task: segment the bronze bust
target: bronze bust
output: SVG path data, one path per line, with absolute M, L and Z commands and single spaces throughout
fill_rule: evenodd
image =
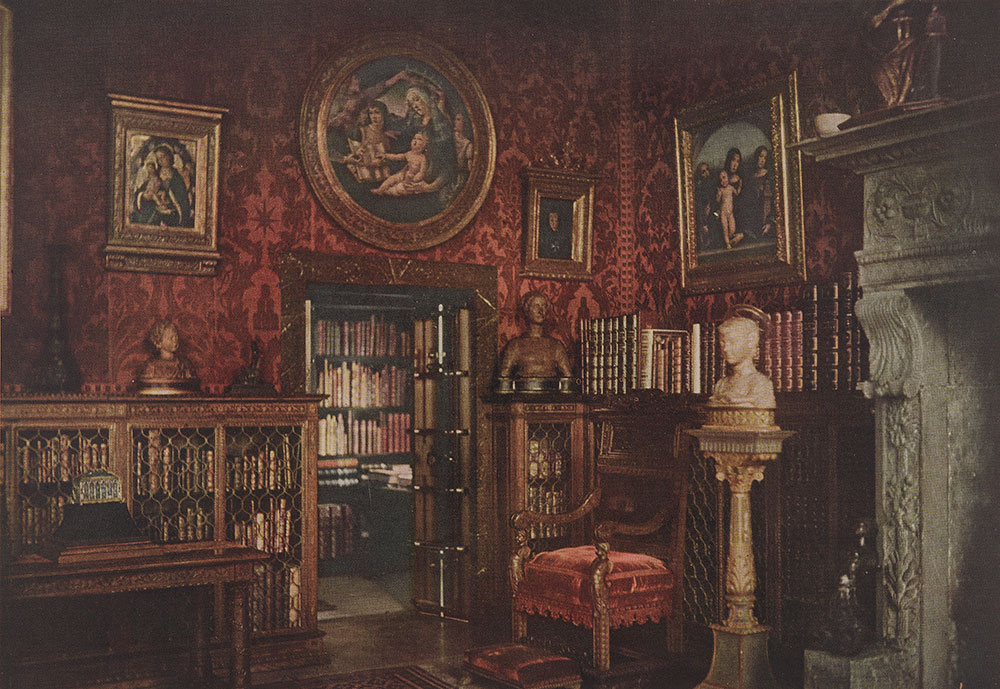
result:
M 522 298 L 520 307 L 527 325 L 526 332 L 508 342 L 501 353 L 499 364 L 497 391 L 502 392 L 525 391 L 569 391 L 572 375 L 568 353 L 564 345 L 557 339 L 544 334 L 544 323 L 549 313 L 550 305 L 548 298 L 541 292 L 531 291 Z
M 149 332 L 149 340 L 157 351 L 156 355 L 147 361 L 137 380 L 140 394 L 181 394 L 196 390 L 198 382 L 186 360 L 177 353 L 179 345 L 179 336 L 175 324 L 165 320 L 160 320 L 153 324 Z

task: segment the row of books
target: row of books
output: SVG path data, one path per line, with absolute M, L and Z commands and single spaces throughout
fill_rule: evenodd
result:
M 237 543 L 255 548 L 260 551 L 276 554 L 287 553 L 291 547 L 293 512 L 289 507 L 288 498 L 283 498 L 266 509 L 258 509 L 251 513 L 235 516 L 229 527 L 229 537 Z
M 277 490 L 295 487 L 299 455 L 288 443 L 279 447 L 267 446 L 253 449 L 240 455 L 231 455 L 227 457 L 228 478 L 230 490 Z
M 323 487 L 345 487 L 360 484 L 360 465 L 358 457 L 321 457 L 317 462 L 318 486 Z
M 404 327 L 392 321 L 386 321 L 384 314 L 372 314 L 368 320 L 336 320 L 322 319 L 315 321 L 313 337 L 313 354 L 336 356 L 388 356 L 409 357 L 413 350 L 413 335 Z
M 415 372 L 447 370 L 468 372 L 471 365 L 471 312 L 468 308 L 454 309 L 446 309 L 441 305 L 437 316 L 431 318 L 417 319 L 414 323 L 413 356 Z
M 214 510 L 210 505 L 186 505 L 173 513 L 157 512 L 150 514 L 143 514 L 137 521 L 154 542 L 164 543 L 200 541 L 213 538 L 213 526 Z
M 136 491 L 138 496 L 147 496 L 162 492 L 182 491 L 187 492 L 211 492 L 214 488 L 214 450 L 210 448 L 197 449 L 188 447 L 177 448 L 170 446 L 151 446 L 145 441 L 141 441 L 136 444 L 135 454 L 138 464 L 138 470 L 136 474 Z
M 854 390 L 866 376 L 867 344 L 854 312 L 859 293 L 854 274 L 845 272 L 835 282 L 805 285 L 799 307 L 764 314 L 757 368 L 771 378 L 777 392 Z M 638 313 L 604 318 L 581 320 L 581 366 L 584 392 L 590 394 L 616 394 L 628 392 L 635 388 L 658 389 L 668 393 L 710 393 L 714 382 L 725 375 L 725 362 L 719 347 L 718 322 L 696 322 L 688 329 L 640 328 Z
M 317 366 L 316 392 L 325 396 L 324 405 L 330 407 L 353 407 L 358 408 L 399 407 L 409 405 L 412 376 L 411 370 L 390 365 L 379 368 L 356 361 L 350 362 L 344 361 L 336 364 L 326 361 Z
M 580 319 L 581 363 L 581 387 L 584 394 L 621 394 L 630 392 L 638 387 L 639 348 L 638 336 L 639 326 L 639 313 L 632 313 L 614 316 Z
M 25 546 L 36 546 L 41 545 L 62 521 L 63 515 L 68 499 L 66 495 L 58 495 L 39 504 L 23 501 L 20 518 L 20 543 Z
M 528 484 L 526 510 L 547 514 L 558 514 L 566 511 L 568 506 L 565 491 L 532 484 Z M 533 539 L 546 538 L 552 538 L 566 535 L 568 526 L 564 525 L 542 524 L 532 524 L 528 536 Z
M 21 482 L 52 482 L 67 481 L 88 471 L 109 468 L 109 452 L 107 440 L 95 440 L 62 434 L 49 438 L 40 438 L 19 442 L 18 451 Z
M 352 506 L 348 504 L 334 503 L 320 503 L 318 507 L 318 558 L 322 561 L 353 554 L 355 550 L 355 542 L 354 537 L 356 525 L 354 513 Z
M 368 455 L 411 452 L 411 437 L 410 433 L 412 418 L 410 414 L 405 412 L 379 412 L 376 418 L 357 418 L 353 411 L 327 414 L 319 419 L 319 456 L 356 455 Z
M 799 308 L 765 313 L 757 361 L 758 369 L 772 379 L 776 392 L 826 391 L 853 391 L 867 376 L 867 343 L 854 312 L 855 304 L 859 296 L 852 273 L 844 273 L 836 282 L 806 285 Z M 692 351 L 688 372 L 679 374 L 691 382 L 690 390 L 695 393 L 711 391 L 711 383 L 725 375 L 725 363 L 718 346 L 718 323 L 693 324 L 691 333 Z
M 261 631 L 300 627 L 302 619 L 302 594 L 301 567 L 297 565 L 286 565 L 279 562 L 272 562 L 255 566 L 250 608 L 251 623 L 254 631 Z
M 669 329 L 645 328 L 640 332 L 639 375 L 639 388 L 644 389 L 658 389 L 670 394 L 680 394 L 692 388 L 688 378 L 688 362 L 691 356 L 690 343 L 695 340 L 694 335 L 697 331 L 697 324 L 692 329 L 692 336 L 690 340 L 687 331 Z
M 550 479 L 558 480 L 562 478 L 565 464 L 564 454 L 561 448 L 553 446 L 549 443 L 534 439 L 528 441 L 527 472 L 527 478 L 528 482 L 541 481 L 546 481 Z

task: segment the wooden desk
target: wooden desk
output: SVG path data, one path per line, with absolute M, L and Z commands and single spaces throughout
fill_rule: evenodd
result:
M 206 542 L 171 545 L 134 544 L 117 544 L 64 553 L 59 562 L 37 558 L 20 560 L 10 566 L 6 579 L 10 600 L 25 601 L 57 597 L 71 597 L 155 590 L 203 587 L 207 593 L 213 585 L 222 584 L 231 604 L 227 607 L 232 610 L 230 684 L 235 689 L 247 689 L 250 685 L 249 647 L 250 643 L 249 595 L 254 575 L 254 565 L 267 559 L 266 553 L 234 544 Z M 197 678 L 207 683 L 212 674 L 209 652 L 208 624 L 211 610 L 210 595 L 203 595 L 195 607 L 194 671 Z

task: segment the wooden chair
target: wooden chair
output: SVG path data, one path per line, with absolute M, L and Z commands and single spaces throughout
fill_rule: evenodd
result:
M 515 641 L 525 637 L 530 614 L 560 619 L 592 630 L 593 667 L 600 673 L 611 667 L 610 629 L 648 622 L 666 621 L 668 652 L 680 653 L 683 641 L 683 573 L 687 484 L 693 443 L 684 430 L 693 427 L 692 413 L 681 408 L 665 409 L 654 403 L 651 411 L 636 397 L 616 407 L 592 411 L 599 442 L 595 466 L 595 487 L 574 510 L 556 515 L 522 511 L 511 516 L 515 543 L 509 571 L 512 591 L 512 633 Z M 543 539 L 531 540 L 532 524 L 537 534 L 558 527 L 569 527 L 581 521 L 593 537 L 586 543 L 541 550 L 546 544 Z

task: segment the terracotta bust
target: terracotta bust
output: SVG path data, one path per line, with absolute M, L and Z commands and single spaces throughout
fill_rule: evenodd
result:
M 499 366 L 499 375 L 500 379 L 513 378 L 541 378 L 545 379 L 566 378 L 571 376 L 569 357 L 564 345 L 558 340 L 544 334 L 543 326 L 549 312 L 550 305 L 547 297 L 542 292 L 532 291 L 523 296 L 521 303 L 521 310 L 527 324 L 527 331 L 520 336 L 509 341 L 502 351 Z
M 189 365 L 177 352 L 179 345 L 179 336 L 176 326 L 169 321 L 161 320 L 153 324 L 149 332 L 149 339 L 158 353 L 146 363 L 138 380 L 143 388 L 156 388 L 189 387 L 195 383 L 196 379 Z
M 727 364 L 731 366 L 731 372 L 717 381 L 708 402 L 708 406 L 729 406 L 774 409 L 775 403 L 773 383 L 768 377 L 758 371 L 754 365 L 753 358 L 758 348 L 760 332 L 757 323 L 752 319 L 741 316 L 735 316 L 727 319 L 720 325 L 718 331 L 721 350 Z

